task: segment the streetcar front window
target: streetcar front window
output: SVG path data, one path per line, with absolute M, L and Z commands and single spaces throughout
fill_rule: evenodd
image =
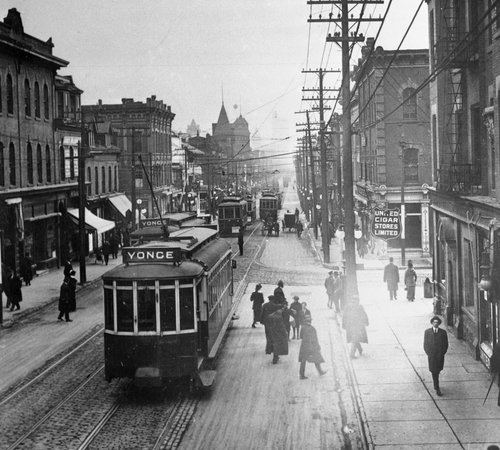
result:
M 183 287 L 179 288 L 180 306 L 180 330 L 186 330 L 195 329 L 194 305 L 193 286 Z
M 156 331 L 156 320 L 155 297 L 155 281 L 143 281 L 137 285 L 137 297 L 138 319 L 138 331 Z
M 160 327 L 162 332 L 172 331 L 176 331 L 176 320 L 175 297 L 175 284 L 173 287 L 171 283 L 167 284 L 161 283 L 160 286 Z
M 117 284 L 117 327 L 118 331 L 133 332 L 134 328 L 133 321 L 133 288 L 131 282 L 126 283 L 122 282 Z
M 231 219 L 235 217 L 235 215 L 234 208 L 224 208 L 225 214 L 224 218 L 227 219 Z
M 113 294 L 113 290 L 112 286 L 110 287 L 105 287 L 104 292 L 104 302 L 105 324 L 105 329 L 110 330 L 114 330 L 114 317 Z

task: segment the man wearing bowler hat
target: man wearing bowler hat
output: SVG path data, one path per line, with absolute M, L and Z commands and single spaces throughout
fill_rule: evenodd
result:
M 448 348 L 448 341 L 447 332 L 439 327 L 442 322 L 438 316 L 434 316 L 430 321 L 432 327 L 426 330 L 424 336 L 424 350 L 428 357 L 428 361 L 429 371 L 431 372 L 434 386 L 437 396 L 442 396 L 439 385 L 439 374 L 443 368 L 444 364 L 444 357 Z

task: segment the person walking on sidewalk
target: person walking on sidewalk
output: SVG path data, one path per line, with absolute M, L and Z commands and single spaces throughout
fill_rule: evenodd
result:
M 333 271 L 329 271 L 328 276 L 325 280 L 324 285 L 327 293 L 328 299 L 327 305 L 330 310 L 333 306 L 333 301 L 335 290 L 335 280 L 333 276 Z
M 71 295 L 69 283 L 69 277 L 66 277 L 63 282 L 60 289 L 59 306 L 58 304 L 59 313 L 58 320 L 61 321 L 63 320 L 63 314 L 67 323 L 72 321 L 69 316 L 70 308 Z
M 317 336 L 316 329 L 311 324 L 311 316 L 307 316 L 301 330 L 300 337 L 301 335 L 301 344 L 299 352 L 299 357 L 298 359 L 300 364 L 299 373 L 299 377 L 301 380 L 306 379 L 305 372 L 306 363 L 309 362 L 314 363 L 317 370 L 320 376 L 324 375 L 327 372 L 322 370 L 321 365 L 324 361 L 324 360 L 321 354 L 321 348 Z
M 497 383 L 499 387 L 498 397 L 497 404 L 500 408 L 500 343 L 497 343 L 494 347 L 492 356 L 490 360 L 490 369 L 493 374 L 496 374 L 497 378 Z
M 405 272 L 404 280 L 407 292 L 407 301 L 414 301 L 415 297 L 415 289 L 417 277 L 416 271 L 414 270 L 412 260 L 408 261 L 408 266 Z
M 19 311 L 20 307 L 19 303 L 22 302 L 22 281 L 15 271 L 12 272 L 13 276 L 10 280 L 11 306 L 10 311 L 12 311 L 15 309 Z
M 356 351 L 357 349 L 361 357 L 363 350 L 361 343 L 368 343 L 366 328 L 369 324 L 368 317 L 364 308 L 359 302 L 359 298 L 357 295 L 353 295 L 351 300 L 344 309 L 343 314 L 342 326 L 346 331 L 346 336 L 347 342 L 351 344 L 350 357 L 354 359 Z
M 262 309 L 262 305 L 264 304 L 264 300 L 263 293 L 259 292 L 262 286 L 259 282 L 255 287 L 255 291 L 251 295 L 249 300 L 253 303 L 252 307 L 253 311 L 253 319 L 252 328 L 255 328 L 257 322 L 261 323 Z
M 269 337 L 269 346 L 266 346 L 266 354 L 273 354 L 272 364 L 277 364 L 281 355 L 288 355 L 288 338 L 283 316 L 283 304 L 277 303 L 278 309 L 267 316 L 265 324 Z
M 399 271 L 397 266 L 393 262 L 393 257 L 389 257 L 389 264 L 385 265 L 384 272 L 383 281 L 387 283 L 387 287 L 389 292 L 390 301 L 397 300 L 397 294 L 399 279 Z
M 73 312 L 76 311 L 76 295 L 77 279 L 75 278 L 76 272 L 72 270 L 69 277 L 68 278 L 68 283 L 70 296 L 69 307 L 69 312 Z
M 446 354 L 448 347 L 448 339 L 447 332 L 443 329 L 439 328 L 439 326 L 442 322 L 438 316 L 434 316 L 430 321 L 432 327 L 426 330 L 424 334 L 424 350 L 428 358 L 428 368 L 432 375 L 434 388 L 438 396 L 442 396 L 439 384 L 439 373 L 443 370 L 445 354 Z
M 284 282 L 281 280 L 279 280 L 273 294 L 274 294 L 275 301 L 278 303 L 284 303 L 286 300 L 283 289 L 284 285 Z
M 240 227 L 239 230 L 237 240 L 238 240 L 239 254 L 241 256 L 243 256 L 244 236 L 244 231 L 243 227 Z
M 20 273 L 21 277 L 24 281 L 26 286 L 31 285 L 31 281 L 33 278 L 33 261 L 28 252 L 26 254 L 22 260 L 20 267 Z
M 292 324 L 293 335 L 292 339 L 299 339 L 300 337 L 300 325 L 301 327 L 300 318 L 300 311 L 302 310 L 302 306 L 299 301 L 299 297 L 297 296 L 293 296 L 293 301 L 290 305 L 290 309 L 293 313 L 294 317 L 294 320 Z
M 4 293 L 6 297 L 6 303 L 5 308 L 9 309 L 11 306 L 11 290 L 12 270 L 2 262 L 2 288 Z
M 102 246 L 102 252 L 104 257 L 104 261 L 105 265 L 108 265 L 109 260 L 109 256 L 111 253 L 111 247 L 110 243 L 106 240 L 105 240 Z

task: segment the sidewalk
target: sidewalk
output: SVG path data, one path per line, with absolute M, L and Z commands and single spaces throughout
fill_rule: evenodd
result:
M 17 321 L 53 302 L 58 301 L 60 288 L 63 280 L 63 266 L 59 269 L 56 268 L 43 272 L 32 280 L 30 286 L 24 286 L 24 282 L 22 289 L 23 300 L 20 304 L 21 310 L 11 312 L 9 309 L 5 308 L 6 302 L 6 297 L 2 294 L 3 322 L 0 327 L 9 328 Z M 88 285 L 100 279 L 103 274 L 112 268 L 122 263 L 121 253 L 117 259 L 110 258 L 108 265 L 94 263 L 94 258 L 87 259 L 86 271 L 87 281 L 86 285 Z M 73 262 L 73 267 L 76 272 L 76 279 L 80 281 L 78 262 Z M 77 292 L 86 286 L 78 284 L 77 287 Z

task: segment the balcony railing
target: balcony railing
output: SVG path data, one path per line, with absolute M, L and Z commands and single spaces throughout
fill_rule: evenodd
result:
M 482 194 L 481 171 L 481 167 L 472 164 L 454 163 L 449 165 L 443 166 L 438 170 L 438 190 L 448 192 L 454 192 L 460 194 Z

